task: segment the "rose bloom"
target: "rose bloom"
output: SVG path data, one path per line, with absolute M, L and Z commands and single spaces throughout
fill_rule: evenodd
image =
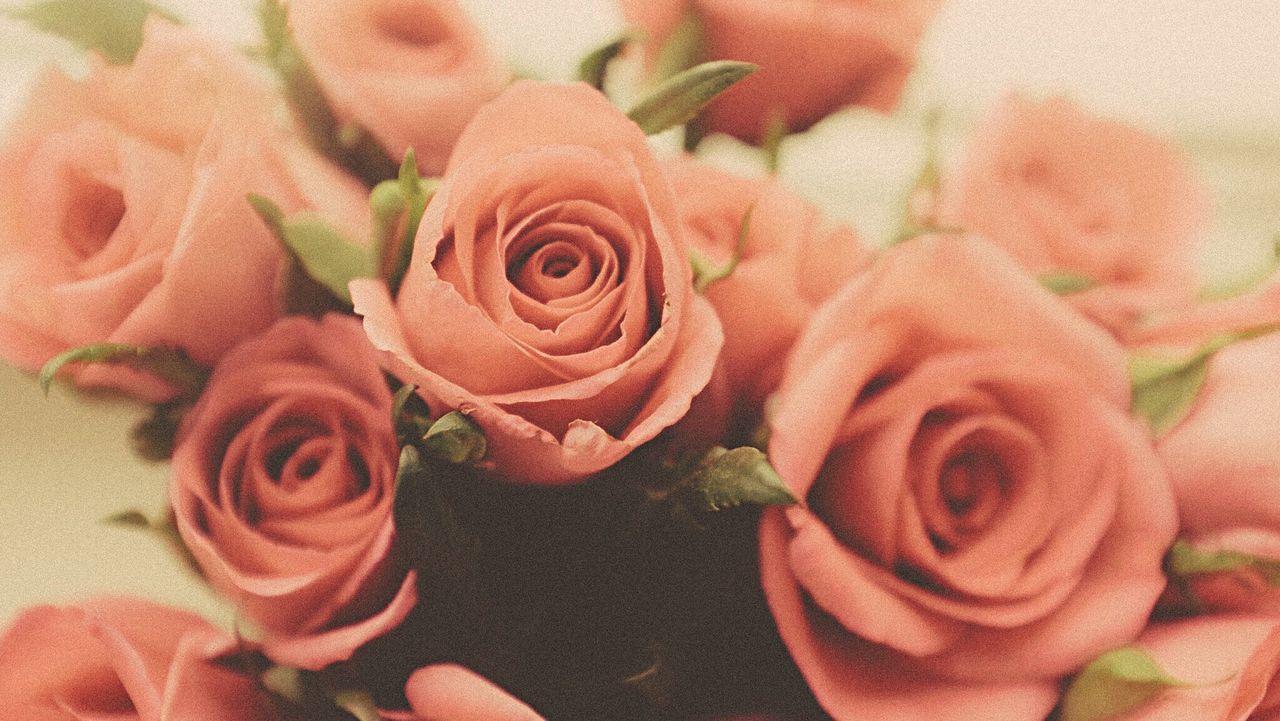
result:
M 1171 623 L 1153 625 L 1133 644 L 1148 652 L 1168 674 L 1187 685 L 1163 690 L 1145 704 L 1127 713 L 1112 717 L 1117 721 L 1272 721 L 1280 712 L 1280 683 L 1275 682 L 1280 665 L 1280 620 L 1273 616 L 1223 615 L 1198 617 Z
M 235 342 L 270 325 L 277 315 L 276 287 L 283 256 L 280 246 L 244 198 L 251 191 L 270 196 L 288 212 L 304 208 L 311 188 L 325 186 L 324 200 L 333 205 L 362 198 L 358 187 L 273 130 L 270 91 L 240 56 L 192 31 L 152 19 L 134 64 L 125 67 L 96 64 L 85 80 L 74 80 L 53 69 L 43 76 L 0 150 L 0 355 L 17 366 L 34 372 L 53 356 L 72 347 L 101 342 L 178 346 L 199 362 L 212 363 Z M 75 372 L 79 384 L 117 386 L 156 399 L 170 392 L 152 379 L 120 369 L 89 366 Z
M 640 130 L 598 92 L 585 85 L 519 82 L 479 112 L 465 131 L 420 225 L 410 266 L 395 300 L 380 280 L 352 281 L 351 294 L 371 341 L 383 352 L 386 369 L 416 386 L 436 414 L 459 408 L 484 429 L 493 470 L 511 480 L 532 483 L 569 483 L 608 467 L 682 418 L 711 377 L 723 337 L 711 305 L 692 292 L 690 264 L 669 187 Z
M 820 308 L 792 351 L 775 403 L 768 457 L 801 504 L 766 510 L 760 526 L 761 581 L 782 638 L 822 706 L 837 719 L 1042 719 L 1057 699 L 1057 678 L 1138 635 L 1166 581 L 1160 564 L 1177 526 L 1167 480 L 1144 434 L 1126 412 L 1129 392 L 1124 353 L 1110 338 L 1028 277 L 1004 254 L 977 238 L 927 235 L 894 248 Z
M 526 705 L 486 679 L 463 667 L 451 664 L 440 664 L 420 668 L 411 675 L 404 690 L 410 706 L 409 712 L 380 712 L 381 716 L 389 721 L 543 721 L 543 717 Z
M 822 301 L 870 262 L 870 254 L 848 226 L 829 226 L 815 206 L 790 191 L 775 179 L 745 179 L 684 156 L 666 165 L 691 249 L 717 268 L 731 261 L 746 214 L 751 213 L 741 259 L 730 276 L 711 285 L 706 293 L 725 329 L 725 345 L 721 356 L 733 394 L 757 408 L 780 379 L 782 364 L 796 336 Z
M 0 688 L 4 688 L 5 717 L 27 721 L 78 721 L 84 719 L 111 719 L 115 721 L 153 721 L 187 719 L 219 719 L 227 721 L 266 721 L 281 718 L 273 702 L 252 677 L 244 676 L 210 660 L 234 652 L 236 642 L 193 614 L 135 599 L 101 598 L 66 607 L 39 606 L 24 611 L 0 637 Z
M 358 646 L 400 624 L 416 602 L 415 573 L 407 573 L 392 548 L 394 539 L 392 505 L 398 450 L 391 419 L 391 395 L 357 320 L 344 316 L 328 316 L 319 323 L 296 317 L 283 319 L 261 336 L 242 343 L 219 362 L 199 402 L 184 421 L 172 461 L 171 501 L 179 532 L 213 587 L 264 629 L 264 652 L 277 662 L 313 670 L 349 657 Z
M 802 131 L 844 105 L 856 104 L 887 112 L 895 107 L 915 62 L 917 48 L 928 23 L 941 5 L 941 0 L 716 0 L 620 0 L 622 11 L 627 22 L 645 31 L 651 59 L 686 13 L 694 13 L 702 28 L 704 60 L 736 60 L 755 63 L 761 68 L 710 104 L 704 116 L 709 130 L 727 133 L 751 143 L 760 141 L 772 117 L 782 120 L 790 131 Z
M 288 17 L 297 44 L 312 69 L 325 96 L 339 119 L 366 129 L 397 160 L 412 146 L 422 169 L 430 174 L 440 173 L 462 129 L 482 104 L 495 97 L 510 80 L 510 73 L 486 45 L 485 39 L 454 0 L 289 0 Z
M 1120 122 L 1093 117 L 1062 97 L 1040 102 L 1012 94 L 974 132 L 967 155 L 958 171 L 943 178 L 938 212 L 940 225 L 957 227 L 986 236 L 1035 275 L 1063 272 L 1088 278 L 1095 286 L 1068 296 L 1073 306 L 1122 337 L 1147 311 L 1191 305 L 1197 296 L 1196 249 L 1208 226 L 1209 200 L 1183 152 L 1172 143 Z
M 1280 335 L 1272 334 L 1232 344 L 1216 353 L 1208 363 L 1205 379 L 1186 417 L 1157 441 L 1157 451 L 1166 468 L 1178 502 L 1182 537 L 1203 552 L 1230 551 L 1280 562 L 1280 450 L 1275 441 L 1275 430 L 1280 422 L 1280 393 L 1274 381 L 1280 370 Z M 1208 608 L 1280 612 L 1280 591 L 1274 590 L 1258 570 L 1246 566 L 1232 571 L 1190 576 L 1188 586 L 1200 606 Z M 1239 325 L 1218 317 L 1206 324 L 1209 314 L 1198 314 L 1196 324 L 1205 333 L 1195 344 L 1162 346 L 1155 340 L 1163 335 L 1159 330 L 1150 334 L 1145 351 L 1169 350 L 1176 357 L 1187 357 L 1199 343 L 1221 331 L 1245 329 L 1261 318 L 1241 317 Z M 1169 323 L 1167 338 L 1172 342 L 1185 340 L 1190 324 L 1183 319 Z M 1234 306 L 1255 317 L 1256 307 Z M 1280 321 L 1280 307 L 1275 307 L 1272 322 Z

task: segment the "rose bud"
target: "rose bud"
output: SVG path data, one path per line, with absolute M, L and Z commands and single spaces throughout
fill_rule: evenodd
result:
M 1128 415 L 1129 385 L 1124 352 L 1110 337 L 1024 274 L 1007 255 L 977 238 L 927 235 L 895 247 L 823 305 L 795 344 L 774 403 L 768 457 L 801 505 L 766 509 L 759 530 L 763 589 L 783 640 L 821 705 L 839 721 L 847 719 L 1043 719 L 1057 699 L 1057 679 L 1139 634 L 1166 580 L 1160 563 L 1177 527 L 1167 479 L 1142 428 Z
M 350 286 L 356 309 L 387 370 L 417 387 L 435 414 L 460 409 L 485 431 L 492 470 L 511 481 L 541 484 L 571 483 L 608 467 L 682 418 L 712 375 L 723 336 L 711 305 L 692 291 L 689 259 L 669 186 L 640 129 L 598 92 L 583 84 L 557 84 L 520 81 L 479 112 L 463 134 L 419 228 L 410 265 L 395 299 L 381 280 L 356 280 Z
M 357 321 L 345 316 L 329 316 L 318 322 L 292 316 L 232 350 L 216 367 L 203 395 L 185 420 L 174 452 L 170 496 L 178 530 L 212 586 L 263 628 L 263 652 L 279 663 L 311 669 L 346 659 L 363 643 L 396 627 L 416 604 L 415 578 L 394 551 L 392 504 L 399 453 L 391 418 L 392 397 Z

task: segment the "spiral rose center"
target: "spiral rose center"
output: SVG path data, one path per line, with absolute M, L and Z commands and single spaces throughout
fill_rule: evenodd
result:
M 523 257 L 517 257 L 508 270 L 509 279 L 521 292 L 543 303 L 583 293 L 591 287 L 598 272 L 592 260 L 582 248 L 573 242 L 558 239 L 543 243 Z
M 80 186 L 73 195 L 75 199 L 70 205 L 63 219 L 62 232 L 69 248 L 82 260 L 92 257 L 104 248 L 122 221 L 126 210 L 123 194 L 119 189 L 98 181 L 87 179 L 80 181 Z
M 970 449 L 961 452 L 947 462 L 942 471 L 940 486 L 942 500 L 959 527 L 968 530 L 981 528 L 989 522 L 994 513 L 1005 484 L 1006 472 L 1000 459 L 986 449 Z

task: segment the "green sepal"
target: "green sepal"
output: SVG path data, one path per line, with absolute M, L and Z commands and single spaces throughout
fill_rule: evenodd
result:
M 47 0 L 22 7 L 5 9 L 3 14 L 28 23 L 40 31 L 67 40 L 79 48 L 98 52 L 111 64 L 124 65 L 132 62 L 143 42 L 145 21 L 151 15 L 156 15 L 174 23 L 181 23 L 180 19 L 171 12 L 143 0 Z
M 1187 357 L 1181 358 L 1147 355 L 1136 355 L 1130 358 L 1129 371 L 1133 390 L 1131 409 L 1133 414 L 1146 420 L 1154 436 L 1159 437 L 1177 425 L 1188 415 L 1207 376 L 1209 362 L 1217 352 L 1234 343 L 1254 338 L 1280 330 L 1280 324 L 1271 324 L 1250 329 L 1220 334 L 1212 338 Z
M 744 446 L 728 450 L 722 447 L 711 448 L 670 495 L 680 507 L 697 512 L 713 512 L 746 504 L 763 506 L 782 505 L 794 505 L 797 501 L 781 478 L 768 462 L 764 453 L 755 447 Z
M 378 712 L 377 706 L 371 693 L 365 690 L 353 689 L 343 689 L 335 692 L 332 699 L 335 706 L 341 709 L 358 721 L 382 721 L 383 717 Z
M 1045 288 L 1058 295 L 1069 295 L 1091 289 L 1097 285 L 1096 281 L 1086 276 L 1068 271 L 1051 271 L 1041 274 L 1038 278 L 1039 283 Z
M 102 343 L 77 347 L 61 353 L 45 363 L 38 375 L 39 384 L 47 395 L 55 375 L 62 367 L 70 363 L 98 363 L 124 365 L 152 375 L 174 387 L 180 397 L 194 398 L 200 394 L 208 378 L 209 370 L 195 363 L 180 349 L 169 347 L 152 347 L 113 343 Z
M 1086 665 L 1072 681 L 1061 701 L 1060 721 L 1101 721 L 1115 717 L 1144 705 L 1169 688 L 1187 687 L 1188 684 L 1172 677 L 1144 650 L 1134 647 L 1122 647 L 1105 653 Z
M 413 384 L 405 384 L 398 389 L 393 396 L 392 415 L 393 426 L 401 443 L 415 443 L 421 440 L 431 426 L 431 422 L 425 405 L 416 394 L 417 386 Z
M 312 213 L 302 213 L 287 219 L 279 207 L 263 196 L 250 193 L 248 200 L 258 214 L 301 266 L 307 275 L 349 306 L 351 301 L 348 285 L 352 279 L 374 276 L 375 269 L 368 250 L 352 242 L 325 220 Z
M 396 293 L 411 260 L 416 234 L 427 205 L 439 182 L 434 179 L 424 179 L 419 176 L 413 149 L 408 149 L 396 177 L 376 185 L 370 195 L 373 225 L 370 253 L 377 261 L 379 274 L 387 283 L 392 295 Z
M 421 439 L 424 452 L 433 457 L 454 464 L 474 463 L 482 460 L 487 452 L 487 443 L 482 430 L 464 414 L 459 411 L 451 411 L 433 422 Z
M 743 256 L 750 229 L 751 220 L 756 207 L 754 203 L 746 209 L 740 223 L 733 252 L 730 260 L 720 267 L 715 267 L 704 257 L 696 251 L 690 250 L 690 261 L 693 268 L 693 286 L 696 292 L 704 294 L 712 284 L 730 277 L 737 267 Z
M 942 111 L 939 106 L 929 110 L 924 119 L 923 127 L 924 141 L 923 161 L 909 188 L 903 203 L 898 229 L 890 244 L 895 245 L 916 236 L 931 231 L 939 225 L 936 216 L 936 204 L 941 184 L 940 144 L 942 120 Z M 922 197 L 927 205 L 928 212 L 922 213 L 918 206 Z
M 172 457 L 178 431 L 184 417 L 191 407 L 191 401 L 186 399 L 154 405 L 150 414 L 134 425 L 130 432 L 130 441 L 135 454 L 147 461 L 166 461 Z
M 394 176 L 396 163 L 366 129 L 340 122 L 326 100 L 317 78 L 294 41 L 289 31 L 287 5 L 281 0 L 262 0 L 259 9 L 259 18 L 265 41 L 262 54 L 281 80 L 284 95 L 311 145 L 323 155 L 349 170 L 371 187 L 380 181 Z
M 637 41 L 638 37 L 637 32 L 627 31 L 617 36 L 598 47 L 583 57 L 577 68 L 577 79 L 599 90 L 604 91 L 609 63 L 616 58 L 625 50 L 627 46 Z
M 1254 571 L 1270 587 L 1280 587 L 1280 559 L 1267 558 L 1230 550 L 1207 551 L 1198 549 L 1192 544 L 1181 539 L 1174 543 L 1165 559 L 1165 570 L 1171 575 L 1184 579 L 1191 576 L 1235 572 L 1245 570 Z
M 749 63 L 726 60 L 719 60 L 700 64 L 663 81 L 628 112 L 628 116 L 649 136 L 685 123 L 694 118 L 705 105 L 734 84 L 757 70 L 759 66 Z
M 775 109 L 768 114 L 765 124 L 760 147 L 764 155 L 766 169 L 770 175 L 777 175 L 780 169 L 782 143 L 790 132 L 785 114 L 780 109 Z

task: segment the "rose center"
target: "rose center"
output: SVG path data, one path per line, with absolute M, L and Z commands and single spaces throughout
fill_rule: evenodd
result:
M 447 42 L 449 38 L 448 30 L 433 8 L 427 3 L 416 2 L 412 3 L 399 2 L 382 9 L 375 18 L 376 27 L 384 37 L 397 44 L 414 47 L 429 47 Z
M 578 244 L 565 240 L 553 239 L 536 246 L 532 251 L 513 259 L 508 268 L 508 278 L 522 293 L 542 303 L 579 294 L 590 288 L 595 280 L 598 270 L 590 257 Z
M 943 469 L 939 480 L 942 499 L 959 528 L 963 530 L 972 530 L 982 528 L 991 520 L 997 509 L 1006 484 L 1006 470 L 997 455 L 985 449 L 966 449 L 948 460 Z
M 97 181 L 84 180 L 74 195 L 74 199 L 63 218 L 62 233 L 69 248 L 81 259 L 87 259 L 101 251 L 107 244 L 122 220 L 126 210 L 123 195 L 119 189 Z

